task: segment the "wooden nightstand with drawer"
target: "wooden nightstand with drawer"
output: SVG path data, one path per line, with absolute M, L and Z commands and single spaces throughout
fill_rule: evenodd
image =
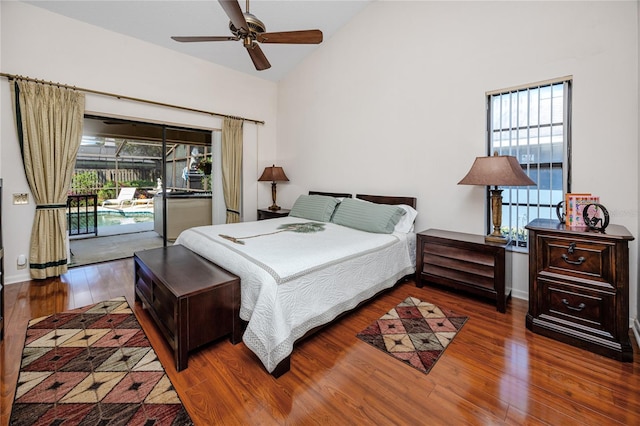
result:
M 257 209 L 257 220 L 262 220 L 275 218 L 286 217 L 289 215 L 290 211 L 289 209 L 272 210 L 268 209 Z
M 468 292 L 495 301 L 498 312 L 506 313 L 506 303 L 511 294 L 511 251 L 508 244 L 494 244 L 485 242 L 484 236 L 436 229 L 430 229 L 417 234 L 416 273 L 416 285 L 421 288 L 425 282 L 429 282 Z
M 605 233 L 567 227 L 556 220 L 536 219 L 526 226 L 529 231 L 529 310 L 526 317 L 526 326 L 529 330 L 584 349 L 623 361 L 633 361 L 633 354 L 629 336 L 629 259 L 628 242 L 634 239 L 627 229 L 618 225 L 608 225 Z

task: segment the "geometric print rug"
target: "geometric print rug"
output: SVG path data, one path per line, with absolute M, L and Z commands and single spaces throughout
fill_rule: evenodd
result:
M 356 335 L 358 338 L 411 366 L 427 374 L 467 320 L 468 317 L 420 300 L 412 297 L 408 298 Z
M 189 425 L 193 424 L 140 325 L 123 296 L 93 305 L 31 320 L 28 325 L 18 381 L 9 425 Z

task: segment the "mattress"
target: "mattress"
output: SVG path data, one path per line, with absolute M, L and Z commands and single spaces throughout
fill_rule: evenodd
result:
M 175 241 L 240 277 L 241 281 L 241 302 L 240 317 L 248 323 L 243 338 L 244 344 L 256 354 L 268 371 L 272 372 L 281 361 L 291 354 L 294 342 L 310 330 L 331 321 L 341 313 L 351 309 L 383 290 L 392 286 L 401 278 L 415 271 L 415 234 L 378 234 L 361 231 L 331 223 L 321 223 L 293 217 L 286 217 L 253 222 L 197 227 L 183 231 Z

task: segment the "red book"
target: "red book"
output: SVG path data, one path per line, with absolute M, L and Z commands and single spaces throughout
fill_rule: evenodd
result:
M 566 225 L 573 228 L 585 228 L 588 226 L 584 223 L 583 214 L 584 207 L 590 204 L 599 204 L 599 197 L 589 194 L 581 194 L 571 193 L 566 195 L 566 200 L 565 204 L 566 208 Z M 590 206 L 589 217 L 599 216 L 598 209 L 594 206 Z

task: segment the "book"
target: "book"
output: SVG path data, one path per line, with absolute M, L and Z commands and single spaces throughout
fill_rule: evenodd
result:
M 575 201 L 576 198 L 582 196 L 586 197 L 592 195 L 589 193 L 565 193 L 564 203 L 565 225 L 569 227 L 573 221 L 574 223 L 574 217 L 571 213 L 571 211 L 574 207 Z
M 566 196 L 565 207 L 566 205 L 566 215 L 565 224 L 572 228 L 585 228 L 589 227 L 584 223 L 583 215 L 584 207 L 590 204 L 599 204 L 599 197 L 591 194 L 581 193 L 568 193 Z M 594 206 L 590 206 L 589 217 L 599 217 L 599 210 Z

